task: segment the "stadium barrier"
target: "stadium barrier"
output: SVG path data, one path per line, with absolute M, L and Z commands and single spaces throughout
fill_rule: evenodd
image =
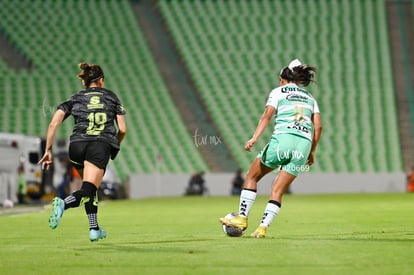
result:
M 406 175 L 402 172 L 394 173 L 304 173 L 299 176 L 291 186 L 290 191 L 294 194 L 318 194 L 351 193 L 393 193 L 406 192 Z M 183 196 L 188 185 L 190 175 L 186 174 L 158 174 L 133 174 L 126 180 L 126 187 L 127 197 L 131 199 L 136 199 L 154 197 Z M 235 173 L 207 173 L 204 175 L 205 185 L 208 190 L 205 195 L 214 196 L 226 196 L 231 194 L 231 182 Z M 268 195 L 271 189 L 271 185 L 277 174 L 271 172 L 261 180 L 258 187 L 258 195 Z

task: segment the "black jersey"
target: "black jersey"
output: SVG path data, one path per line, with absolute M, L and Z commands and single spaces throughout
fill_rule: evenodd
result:
M 75 122 L 72 134 L 70 138 L 70 142 L 81 141 L 101 141 L 109 143 L 114 148 L 119 149 L 119 142 L 117 136 L 117 131 L 115 126 L 116 116 L 119 115 L 123 115 L 126 113 L 123 106 L 115 93 L 107 89 L 96 87 L 95 87 L 82 90 L 75 94 L 69 99 L 58 106 L 59 109 L 65 112 L 65 120 L 68 116 L 73 115 Z

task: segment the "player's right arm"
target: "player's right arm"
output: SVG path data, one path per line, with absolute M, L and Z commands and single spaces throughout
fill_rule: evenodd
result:
M 49 169 L 52 163 L 53 158 L 52 151 L 52 147 L 56 134 L 58 128 L 63 121 L 65 117 L 65 113 L 62 109 L 58 109 L 55 113 L 48 127 L 46 142 L 45 152 L 43 156 L 38 163 L 39 164 L 41 165 L 42 169 Z
M 279 88 L 276 88 L 270 92 L 269 96 L 267 100 L 265 110 L 261 117 L 254 133 L 251 139 L 247 141 L 245 145 L 245 149 L 246 151 L 250 151 L 258 139 L 267 127 L 275 113 L 277 109 L 278 103 L 280 97 Z
M 273 106 L 267 105 L 269 106 L 266 106 L 265 110 L 262 116 L 254 133 L 252 138 L 246 142 L 245 147 L 245 151 L 250 151 L 252 147 L 253 147 L 257 140 L 268 126 L 276 110 Z

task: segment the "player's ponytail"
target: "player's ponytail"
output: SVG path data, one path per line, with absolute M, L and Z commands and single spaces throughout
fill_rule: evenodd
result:
M 294 69 L 292 69 L 294 77 L 294 81 L 298 82 L 299 84 L 303 86 L 307 86 L 312 82 L 314 82 L 314 77 L 316 72 L 316 68 L 305 64 L 292 68 Z
M 295 82 L 303 86 L 307 86 L 312 82 L 314 82 L 314 77 L 316 72 L 316 68 L 315 67 L 304 64 L 302 64 L 298 59 L 294 59 L 296 60 L 291 61 L 288 66 L 282 69 L 280 73 L 280 77 L 290 82 Z
M 85 62 L 79 63 L 79 67 L 82 71 L 76 76 L 79 78 L 83 80 L 86 87 L 89 87 L 92 82 L 95 82 L 104 77 L 103 71 L 100 66 L 92 64 L 89 64 Z

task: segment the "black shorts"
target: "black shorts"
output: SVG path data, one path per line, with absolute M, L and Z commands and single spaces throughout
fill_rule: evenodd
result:
M 92 163 L 98 167 L 105 170 L 111 156 L 112 150 L 112 146 L 106 142 L 96 141 L 78 141 L 70 143 L 69 148 L 69 155 L 72 165 L 77 169 L 84 169 L 84 161 L 88 161 Z

